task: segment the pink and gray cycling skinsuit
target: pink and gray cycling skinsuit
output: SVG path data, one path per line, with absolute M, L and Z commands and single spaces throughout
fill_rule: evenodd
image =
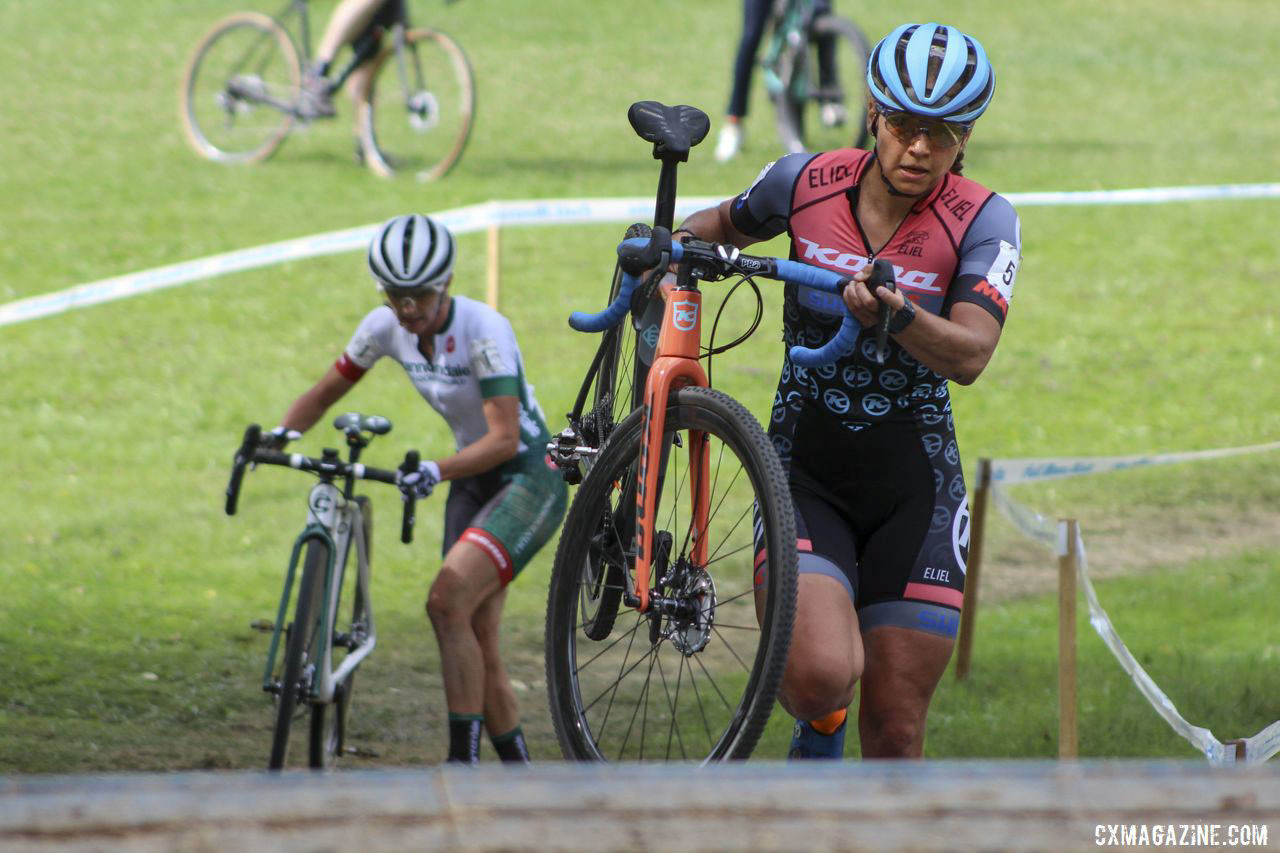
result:
M 842 584 L 855 603 L 863 632 L 884 624 L 955 636 L 963 594 L 969 532 L 966 493 L 946 379 L 911 356 L 891 337 L 884 365 L 874 359 L 874 336 L 865 330 L 857 352 L 821 369 L 806 369 L 784 358 L 768 431 L 789 476 L 796 507 L 800 571 L 829 575 Z M 1010 202 L 971 180 L 949 173 L 930 194 L 918 201 L 887 243 L 874 253 L 855 213 L 861 181 L 874 161 L 869 151 L 843 149 L 821 154 L 791 154 L 770 165 L 731 205 L 731 220 L 739 231 L 762 240 L 788 232 L 793 259 L 852 275 L 876 257 L 893 261 L 896 284 L 919 310 L 947 317 L 956 302 L 976 303 L 1004 325 L 1020 258 L 1020 225 Z M 818 346 L 834 335 L 845 312 L 839 296 L 787 284 L 784 305 L 785 345 Z

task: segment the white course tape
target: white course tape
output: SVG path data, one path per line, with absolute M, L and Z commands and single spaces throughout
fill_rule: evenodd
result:
M 1014 483 L 1138 467 L 1135 460 L 1147 465 L 1190 460 L 1209 459 L 1280 449 L 1280 441 L 1254 446 L 1137 457 L 1087 457 L 1075 459 L 991 460 L 993 481 L 991 492 L 997 506 L 1021 532 L 1060 555 L 1066 552 L 1068 531 L 1066 522 L 1056 523 L 1010 497 L 1004 487 Z M 1174 731 L 1190 742 L 1215 766 L 1237 762 L 1235 745 L 1223 743 L 1208 729 L 1192 725 L 1182 717 L 1166 694 L 1159 688 L 1124 645 L 1099 600 L 1090 579 L 1083 537 L 1077 527 L 1078 579 L 1089 606 L 1090 623 L 1136 686 Z M 1245 764 L 1263 763 L 1280 751 L 1280 721 L 1276 721 L 1245 741 Z
M 298 259 L 363 249 L 374 232 L 374 224 L 240 250 L 97 281 L 0 305 L 0 327 L 221 275 Z M 521 226 L 650 221 L 655 203 L 647 198 L 574 199 L 514 201 L 493 201 L 430 214 L 460 234 L 496 226 Z M 1087 191 L 1006 193 L 1006 199 L 1019 206 L 1146 204 L 1221 199 L 1280 198 L 1280 183 Z M 721 202 L 721 197 L 688 197 L 677 203 L 677 217 Z
M 1129 456 L 1093 457 L 1028 458 L 991 461 L 991 476 L 994 483 L 1005 485 L 1062 478 L 1189 461 L 1213 459 L 1280 449 L 1280 441 L 1257 445 L 1163 454 L 1146 454 Z

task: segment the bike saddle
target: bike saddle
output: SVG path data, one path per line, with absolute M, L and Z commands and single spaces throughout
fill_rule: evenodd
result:
M 687 160 L 689 150 L 703 140 L 709 131 L 710 122 L 706 114 L 697 108 L 687 105 L 667 106 L 655 101 L 641 101 L 632 104 L 628 112 L 628 119 L 636 133 L 643 139 L 654 143 L 654 158 L 671 156 L 682 162 Z
M 334 428 L 344 432 L 369 432 L 376 435 L 384 435 L 392 429 L 392 424 L 387 418 L 376 415 L 364 415 L 352 412 L 338 416 L 333 423 Z

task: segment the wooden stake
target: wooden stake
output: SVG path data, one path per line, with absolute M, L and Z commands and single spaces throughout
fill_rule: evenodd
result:
M 497 310 L 499 301 L 500 244 L 500 228 L 496 223 L 490 225 L 488 229 L 487 252 L 487 302 L 490 307 Z
M 1059 663 L 1058 683 L 1059 715 L 1059 758 L 1076 758 L 1078 754 L 1077 711 L 1077 668 L 1076 609 L 1079 556 L 1076 546 L 1079 528 L 1076 519 L 1062 519 L 1060 523 L 1059 574 Z

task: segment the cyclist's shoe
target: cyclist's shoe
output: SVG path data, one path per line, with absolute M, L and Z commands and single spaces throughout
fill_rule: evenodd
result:
M 848 120 L 848 114 L 847 110 L 843 104 L 835 102 L 830 102 L 822 104 L 820 112 L 820 117 L 822 124 L 826 127 L 831 128 L 844 126 Z
M 734 158 L 740 150 L 743 133 L 741 125 L 735 122 L 726 122 L 722 127 L 719 133 L 714 155 L 717 162 L 726 162 Z
M 788 760 L 821 759 L 838 760 L 842 758 L 847 719 L 831 734 L 824 734 L 816 730 L 809 722 L 797 721 L 794 728 L 792 741 L 788 754 Z
M 304 73 L 301 88 L 298 110 L 299 117 L 309 119 L 335 117 L 336 111 L 332 97 L 331 85 L 327 78 L 309 70 Z

